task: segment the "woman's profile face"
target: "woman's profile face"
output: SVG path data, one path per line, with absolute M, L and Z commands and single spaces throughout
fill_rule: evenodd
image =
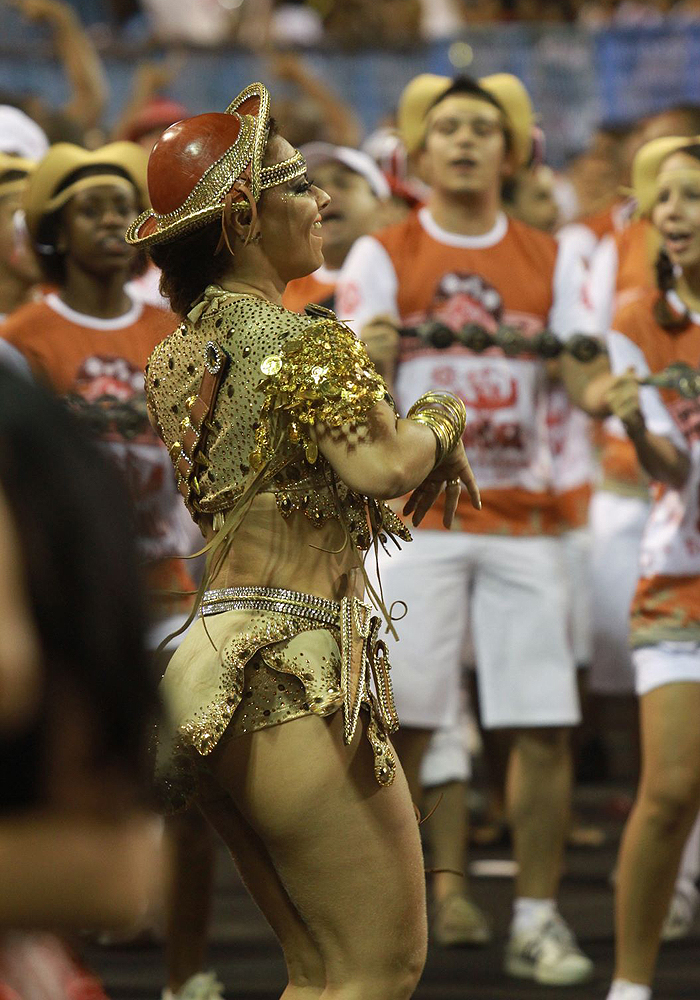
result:
M 313 272 L 323 263 L 321 210 L 329 203 L 329 196 L 306 176 L 302 175 L 290 181 L 265 190 L 258 204 L 261 248 L 279 276 L 285 283 Z M 265 167 L 277 164 L 291 157 L 295 151 L 289 142 L 280 136 L 273 136 L 268 143 L 265 158 Z

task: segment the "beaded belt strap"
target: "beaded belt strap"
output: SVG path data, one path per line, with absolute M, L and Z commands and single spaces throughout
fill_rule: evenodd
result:
M 341 605 L 337 602 L 311 595 L 281 588 L 248 586 L 211 590 L 204 593 L 200 612 L 202 616 L 211 615 L 233 610 L 259 610 L 286 613 L 294 616 L 307 618 L 326 625 L 338 627 L 339 623 Z
M 343 694 L 344 738 L 347 745 L 354 739 L 362 703 L 370 706 L 372 718 L 380 721 L 381 729 L 370 738 L 375 751 L 375 773 L 380 784 L 390 784 L 393 780 L 396 766 L 392 751 L 383 733 L 392 733 L 399 727 L 389 673 L 391 668 L 385 643 L 378 638 L 381 620 L 372 614 L 372 609 L 357 598 L 345 598 L 339 603 L 316 596 L 280 588 L 247 586 L 211 590 L 204 593 L 200 610 L 202 617 L 234 610 L 258 610 L 282 613 L 339 629 L 341 642 L 341 687 Z M 376 693 L 371 692 L 372 680 Z

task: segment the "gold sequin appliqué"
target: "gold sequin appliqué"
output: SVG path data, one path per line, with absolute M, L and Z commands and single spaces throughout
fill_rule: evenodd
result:
M 312 323 L 301 336 L 288 338 L 282 345 L 282 354 L 269 356 L 261 364 L 262 379 L 258 387 L 264 394 L 264 402 L 260 412 L 260 424 L 256 431 L 256 445 L 250 463 L 257 468 L 271 457 L 277 436 L 276 428 L 283 419 L 289 442 L 303 445 L 306 460 L 313 466 L 318 456 L 318 448 L 310 433 L 311 425 L 318 422 L 333 430 L 364 424 L 371 409 L 387 395 L 386 385 L 369 360 L 364 346 L 349 329 L 333 318 L 321 318 Z

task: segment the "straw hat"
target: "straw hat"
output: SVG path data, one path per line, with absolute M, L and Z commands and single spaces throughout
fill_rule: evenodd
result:
M 528 92 L 520 80 L 512 74 L 500 73 L 483 77 L 476 81 L 502 108 L 511 140 L 517 168 L 526 166 L 531 157 L 535 117 Z M 409 154 L 416 152 L 424 141 L 427 114 L 438 98 L 448 90 L 455 81 L 449 77 L 432 74 L 421 74 L 413 79 L 405 88 L 399 102 L 398 117 L 399 131 Z
M 206 113 L 176 123 L 168 128 L 155 144 L 148 161 L 148 189 L 153 210 L 142 214 L 126 232 L 127 242 L 140 245 L 169 242 L 223 214 L 226 209 L 238 210 L 258 201 L 262 190 L 304 174 L 307 166 L 299 151 L 287 160 L 270 167 L 263 167 L 262 162 L 269 131 L 270 111 L 270 95 L 262 83 L 254 83 L 243 90 L 222 113 Z
M 671 155 L 689 146 L 700 144 L 700 136 L 690 137 L 676 137 L 660 137 L 644 144 L 638 151 L 634 159 L 632 169 L 632 186 L 634 195 L 637 201 L 637 216 L 648 216 L 656 203 L 657 193 L 657 177 L 664 161 Z
M 147 204 L 146 181 L 147 153 L 138 145 L 121 140 L 93 151 L 68 143 L 58 143 L 52 146 L 33 172 L 25 195 L 24 206 L 28 231 L 33 240 L 37 239 L 39 227 L 42 219 L 64 205 L 78 190 L 107 183 L 121 183 L 137 189 L 142 204 Z M 63 187 L 64 183 L 76 172 L 85 168 L 96 168 L 105 167 L 104 173 L 95 172 Z M 126 178 L 109 171 L 115 168 L 123 172 Z
M 29 176 L 34 170 L 36 166 L 35 162 L 30 160 L 0 152 L 0 198 L 15 192 L 24 191 L 28 184 Z

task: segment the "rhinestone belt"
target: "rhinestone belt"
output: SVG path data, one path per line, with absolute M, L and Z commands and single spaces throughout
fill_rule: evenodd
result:
M 331 626 L 338 626 L 340 617 L 341 605 L 337 602 L 312 595 L 282 588 L 245 586 L 206 591 L 203 596 L 200 613 L 203 617 L 233 610 L 259 610 L 284 613 L 305 618 Z

